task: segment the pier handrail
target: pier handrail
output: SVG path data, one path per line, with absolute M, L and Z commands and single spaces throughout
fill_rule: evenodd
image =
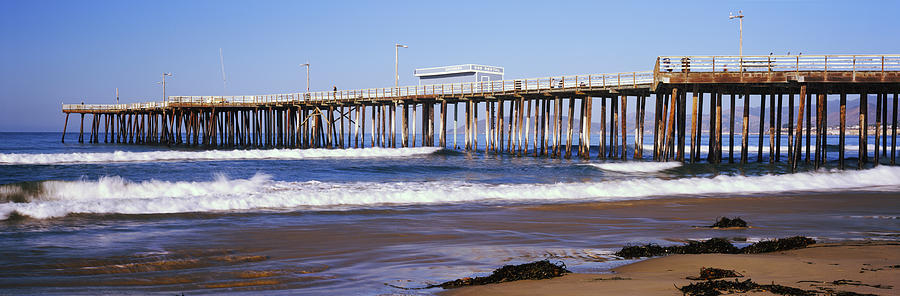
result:
M 639 71 L 622 73 L 574 75 L 489 81 L 393 87 L 381 88 L 371 88 L 337 91 L 325 91 L 305 93 L 276 94 L 241 96 L 170 96 L 168 102 L 199 104 L 271 103 L 328 102 L 333 101 L 349 102 L 361 100 L 380 99 L 401 99 L 405 97 L 441 95 L 451 96 L 466 95 L 493 95 L 508 92 L 554 90 L 572 88 L 593 88 L 634 87 L 650 84 L 653 80 L 653 71 Z
M 290 103 L 311 102 L 350 102 L 362 100 L 385 99 L 399 99 L 418 96 L 454 96 L 477 95 L 501 95 L 507 93 L 550 91 L 570 89 L 620 88 L 635 88 L 652 84 L 654 77 L 652 70 L 617 73 L 571 75 L 489 81 L 377 88 L 371 88 L 337 91 L 321 91 L 317 92 L 237 96 L 169 96 L 167 102 L 155 102 L 124 104 L 63 104 L 63 111 L 87 110 L 85 111 L 106 110 L 110 111 L 161 108 L 166 107 L 172 103 L 211 106 L 243 104 Z
M 812 71 L 847 71 L 851 72 L 864 71 L 873 72 L 900 71 L 900 55 L 764 55 L 760 56 L 660 56 L 657 60 L 658 68 L 657 73 L 705 72 L 789 72 Z

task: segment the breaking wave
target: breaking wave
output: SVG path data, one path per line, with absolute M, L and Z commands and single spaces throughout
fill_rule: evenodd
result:
M 681 162 L 612 162 L 608 163 L 592 163 L 587 165 L 598 168 L 602 170 L 629 173 L 652 173 L 679 167 L 681 166 Z
M 122 151 L 99 153 L 62 153 L 40 154 L 0 154 L 0 165 L 33 164 L 71 164 L 94 163 L 138 162 L 173 161 L 209 161 L 232 160 L 283 159 L 293 160 L 300 159 L 348 158 L 402 157 L 431 154 L 443 149 L 439 147 L 383 148 L 372 148 L 330 149 L 295 149 L 241 150 L 172 151 L 132 152 Z
M 852 190 L 896 190 L 900 184 L 900 168 L 883 166 L 863 171 L 843 171 L 833 170 L 781 175 L 745 176 L 719 176 L 711 178 L 693 178 L 671 179 L 649 178 L 580 183 L 535 184 L 510 184 L 498 185 L 457 181 L 397 182 L 362 182 L 340 183 L 310 181 L 306 182 L 274 181 L 269 175 L 259 174 L 249 179 L 231 179 L 220 177 L 207 182 L 130 181 L 117 177 L 106 177 L 95 180 L 71 181 L 48 181 L 33 185 L 10 184 L 0 186 L 0 220 L 17 214 L 41 219 L 64 216 L 70 213 L 119 214 L 150 214 L 196 212 L 241 211 L 260 209 L 302 210 L 322 210 L 394 205 L 437 204 L 475 202 L 524 202 L 601 201 L 631 200 L 682 195 L 707 196 L 720 193 L 734 195 L 800 191 Z

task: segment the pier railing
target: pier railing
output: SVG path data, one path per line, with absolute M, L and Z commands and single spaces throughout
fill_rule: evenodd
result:
M 324 102 L 334 101 L 347 102 L 378 99 L 401 99 L 407 97 L 434 96 L 496 95 L 506 93 L 549 91 L 569 89 L 628 88 L 645 87 L 653 82 L 654 76 L 652 71 L 575 75 L 491 81 L 377 88 L 336 91 L 240 96 L 169 96 L 167 102 L 156 102 L 125 104 L 63 104 L 63 111 L 83 110 L 95 111 L 140 110 L 165 107 L 172 103 L 185 104 L 212 105 L 258 104 L 277 103 Z
M 820 71 L 873 72 L 900 71 L 900 55 L 768 55 L 764 56 L 658 56 L 656 69 L 659 73 L 678 72 L 781 72 Z
M 574 88 L 601 88 L 634 87 L 642 86 L 652 83 L 654 74 L 650 71 L 621 73 L 578 75 L 476 82 L 376 88 L 336 91 L 245 96 L 170 96 L 168 101 L 180 103 L 213 104 L 246 103 L 273 103 L 347 101 L 352 101 L 378 99 L 389 99 L 420 96 L 440 96 L 491 95 L 509 92 L 554 90 Z

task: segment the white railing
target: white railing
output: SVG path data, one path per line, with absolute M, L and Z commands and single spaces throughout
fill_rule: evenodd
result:
M 566 89 L 630 87 L 634 88 L 651 84 L 654 78 L 652 71 L 641 71 L 605 74 L 591 74 L 491 81 L 382 88 L 374 88 L 338 91 L 240 96 L 168 96 L 168 102 L 156 102 L 125 104 L 111 104 L 107 105 L 63 104 L 63 111 L 82 110 L 101 110 L 105 111 L 126 110 L 139 110 L 165 107 L 171 103 L 188 104 L 219 105 L 314 102 L 367 100 L 374 99 L 400 99 L 405 97 L 445 95 L 463 96 L 468 95 L 489 95 L 508 92 L 547 91 Z
M 767 72 L 832 71 L 848 71 L 853 72 L 862 71 L 873 72 L 900 71 L 900 55 L 770 55 L 766 56 L 661 56 L 657 59 L 658 73 L 697 72 Z
M 169 96 L 169 102 L 195 104 L 246 104 L 312 102 L 335 101 L 349 101 L 379 99 L 395 99 L 417 96 L 452 95 L 456 96 L 473 95 L 486 95 L 509 92 L 552 90 L 574 88 L 637 87 L 653 83 L 653 71 L 625 72 L 624 73 L 577 75 L 536 78 L 460 83 L 361 89 L 354 90 L 262 95 L 242 96 Z
M 164 102 L 146 102 L 142 103 L 116 104 L 62 104 L 62 109 L 65 111 L 105 111 L 136 110 L 141 110 L 159 108 L 161 108 L 169 105 Z

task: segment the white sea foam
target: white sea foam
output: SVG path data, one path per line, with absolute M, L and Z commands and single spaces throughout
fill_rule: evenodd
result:
M 592 163 L 586 165 L 596 167 L 602 170 L 629 173 L 652 173 L 679 167 L 681 166 L 681 162 L 612 162 L 608 163 Z
M 845 145 L 845 152 L 850 153 L 857 153 L 859 149 L 860 145 Z M 699 148 L 701 153 L 709 153 L 709 146 L 704 142 Z M 789 148 L 786 142 L 781 144 L 781 154 L 786 155 Z M 757 152 L 760 146 L 754 145 L 748 145 L 748 152 Z M 742 148 L 740 142 L 736 142 L 734 147 L 734 151 L 739 154 Z M 723 155 L 727 155 L 729 151 L 729 147 L 727 143 L 724 143 L 722 147 Z M 653 151 L 653 144 L 644 144 L 643 147 L 644 151 Z M 828 147 L 826 151 L 836 153 L 839 150 L 835 147 Z M 768 144 L 763 146 L 763 152 L 768 155 L 769 148 Z M 870 154 L 875 148 L 874 144 L 867 145 Z M 837 141 L 830 141 L 828 145 L 837 145 Z M 685 152 L 689 154 L 689 144 L 686 144 Z M 805 142 L 803 142 L 802 146 L 805 152 Z M 633 145 L 629 145 L 629 150 L 633 149 Z M 814 147 L 810 149 L 815 149 Z
M 59 217 L 71 213 L 111 213 L 134 214 L 198 212 L 264 209 L 338 209 L 373 206 L 478 202 L 541 202 L 550 203 L 569 200 L 592 201 L 631 200 L 682 195 L 709 196 L 720 194 L 732 195 L 800 191 L 850 190 L 897 190 L 900 185 L 900 167 L 881 166 L 873 169 L 858 171 L 840 171 L 836 170 L 780 175 L 746 176 L 719 176 L 711 178 L 660 179 L 654 178 L 615 180 L 586 183 L 528 184 L 512 184 L 496 185 L 458 181 L 325 183 L 316 181 L 302 182 L 275 181 L 265 175 L 258 175 L 248 179 L 229 179 L 222 177 L 206 182 L 178 182 L 156 181 L 131 182 L 117 177 L 109 177 L 96 180 L 64 182 L 54 181 L 41 183 L 42 189 L 33 193 L 28 202 L 12 202 L 0 203 L 0 219 L 6 219 L 13 211 L 35 218 Z
M 431 154 L 443 149 L 439 147 L 391 148 L 375 148 L 337 149 L 288 149 L 248 150 L 215 150 L 193 151 L 168 151 L 134 152 L 121 151 L 100 153 L 65 153 L 43 154 L 0 154 L 0 165 L 27 164 L 70 164 L 93 163 L 134 162 L 176 161 L 208 161 L 264 159 L 290 159 L 353 158 L 401 157 Z

